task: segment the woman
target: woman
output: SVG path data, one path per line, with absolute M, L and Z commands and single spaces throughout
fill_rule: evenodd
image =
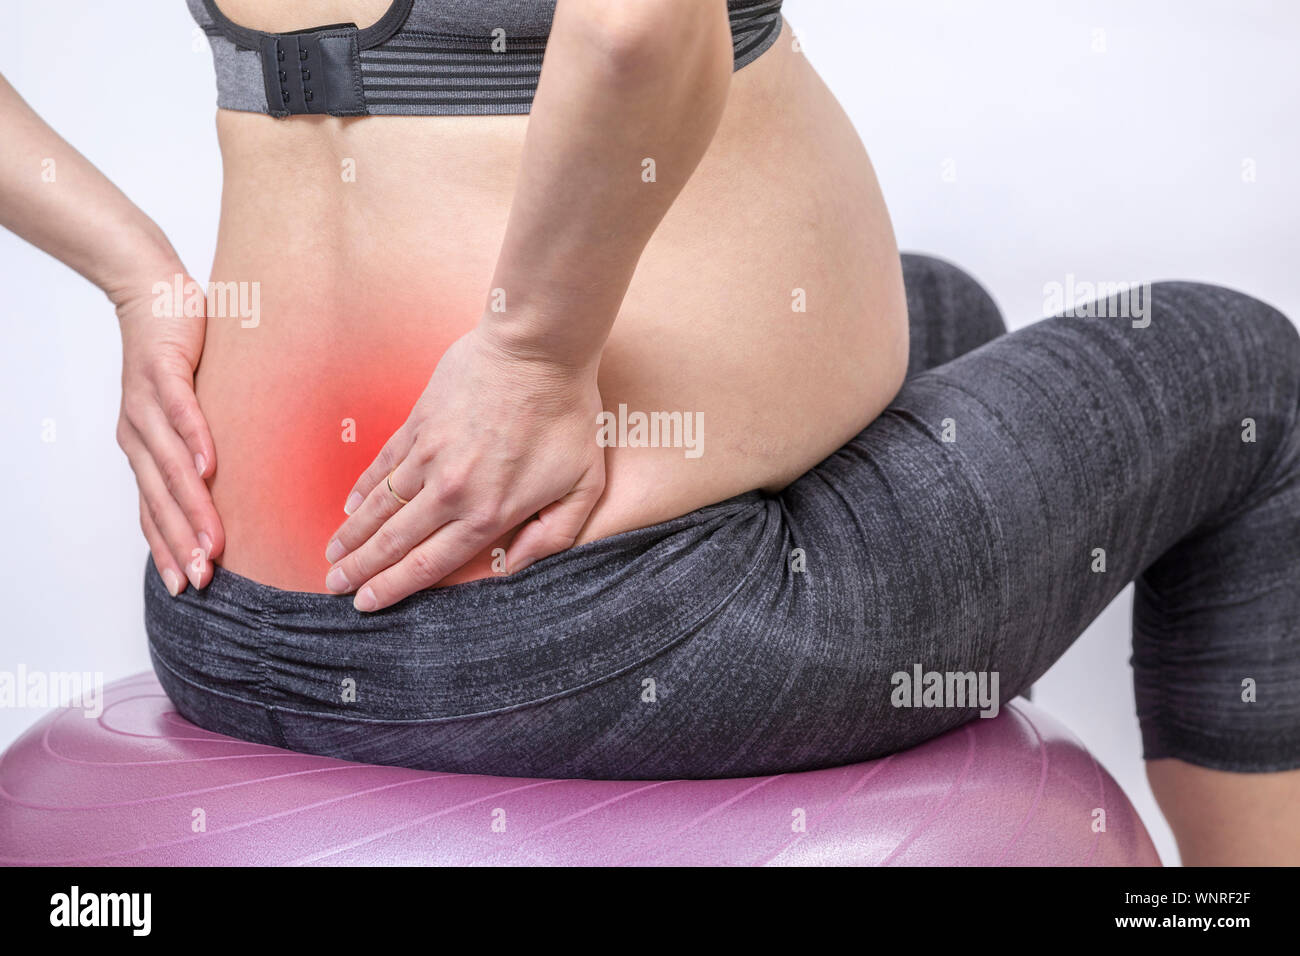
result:
M 1134 665 L 1149 777 L 1188 863 L 1300 861 L 1300 428 L 1300 339 L 1287 319 L 1260 301 L 1218 287 L 1174 282 L 1005 335 L 995 306 L 974 281 L 939 261 L 899 255 L 869 161 L 849 122 L 798 50 L 776 0 L 517 3 L 457 0 L 189 0 L 214 49 L 225 184 L 213 285 L 237 294 L 178 309 L 187 274 L 156 227 L 4 88 L 11 143 L 0 178 L 0 221 L 101 285 L 117 307 L 125 345 L 120 441 L 137 476 L 153 568 L 146 576 L 146 622 L 157 673 L 180 712 L 206 728 L 304 751 L 440 770 L 522 775 L 639 778 L 748 775 L 840 764 L 901 750 L 993 709 L 1030 685 L 1129 581 L 1137 579 Z M 913 672 L 971 675 L 986 699 L 930 701 L 904 686 Z M 63 188 L 35 191 L 27 185 L 40 156 L 57 159 Z

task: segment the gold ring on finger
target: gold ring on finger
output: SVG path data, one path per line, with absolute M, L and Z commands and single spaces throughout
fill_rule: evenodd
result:
M 386 479 L 386 485 L 388 490 L 397 501 L 402 505 L 408 504 L 409 500 L 403 497 L 394 490 L 391 481 L 392 472 L 391 471 Z

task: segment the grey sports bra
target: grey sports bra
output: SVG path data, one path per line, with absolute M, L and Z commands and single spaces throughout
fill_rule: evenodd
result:
M 555 0 L 394 0 L 379 21 L 361 30 L 352 24 L 338 24 L 288 33 L 272 34 L 239 26 L 223 14 L 214 0 L 186 0 L 192 14 L 209 39 L 215 62 L 219 107 L 283 117 L 297 114 L 362 115 L 468 115 L 529 113 L 555 8 Z M 781 29 L 781 0 L 727 0 L 736 70 L 753 61 L 774 43 Z

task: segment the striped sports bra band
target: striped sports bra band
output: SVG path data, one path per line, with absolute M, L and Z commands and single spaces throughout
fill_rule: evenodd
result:
M 365 28 L 342 23 L 283 33 L 260 32 L 237 24 L 222 12 L 216 0 L 186 0 L 192 15 L 209 39 L 214 59 L 220 108 L 265 113 L 277 117 L 316 114 L 339 116 L 526 114 L 531 110 L 557 0 L 394 0 L 379 20 Z M 775 42 L 782 28 L 781 0 L 726 0 L 733 41 L 733 70 L 753 62 Z

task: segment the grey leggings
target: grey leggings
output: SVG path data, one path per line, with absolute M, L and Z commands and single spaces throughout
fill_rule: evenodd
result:
M 171 598 L 146 567 L 146 622 L 157 674 L 180 712 L 204 728 L 300 751 L 432 770 L 528 776 L 656 779 L 767 774 L 854 762 L 899 751 L 979 716 L 981 703 L 957 698 L 963 679 L 920 682 L 934 692 L 903 698 L 916 673 L 971 675 L 1007 701 L 1041 676 L 1127 583 L 1136 580 L 1132 659 L 1146 759 L 1172 757 L 1223 771 L 1274 771 L 1300 767 L 1300 340 L 1286 317 L 1256 299 L 1220 287 L 1180 282 L 1153 285 L 1146 328 L 1126 318 L 1056 317 L 1007 335 L 993 301 L 967 274 L 932 258 L 905 256 L 913 351 L 908 379 L 890 407 L 852 441 L 777 495 L 751 492 L 655 526 L 573 548 L 516 574 L 422 592 L 382 612 L 362 616 L 347 597 L 280 591 L 218 568 L 208 588 Z

